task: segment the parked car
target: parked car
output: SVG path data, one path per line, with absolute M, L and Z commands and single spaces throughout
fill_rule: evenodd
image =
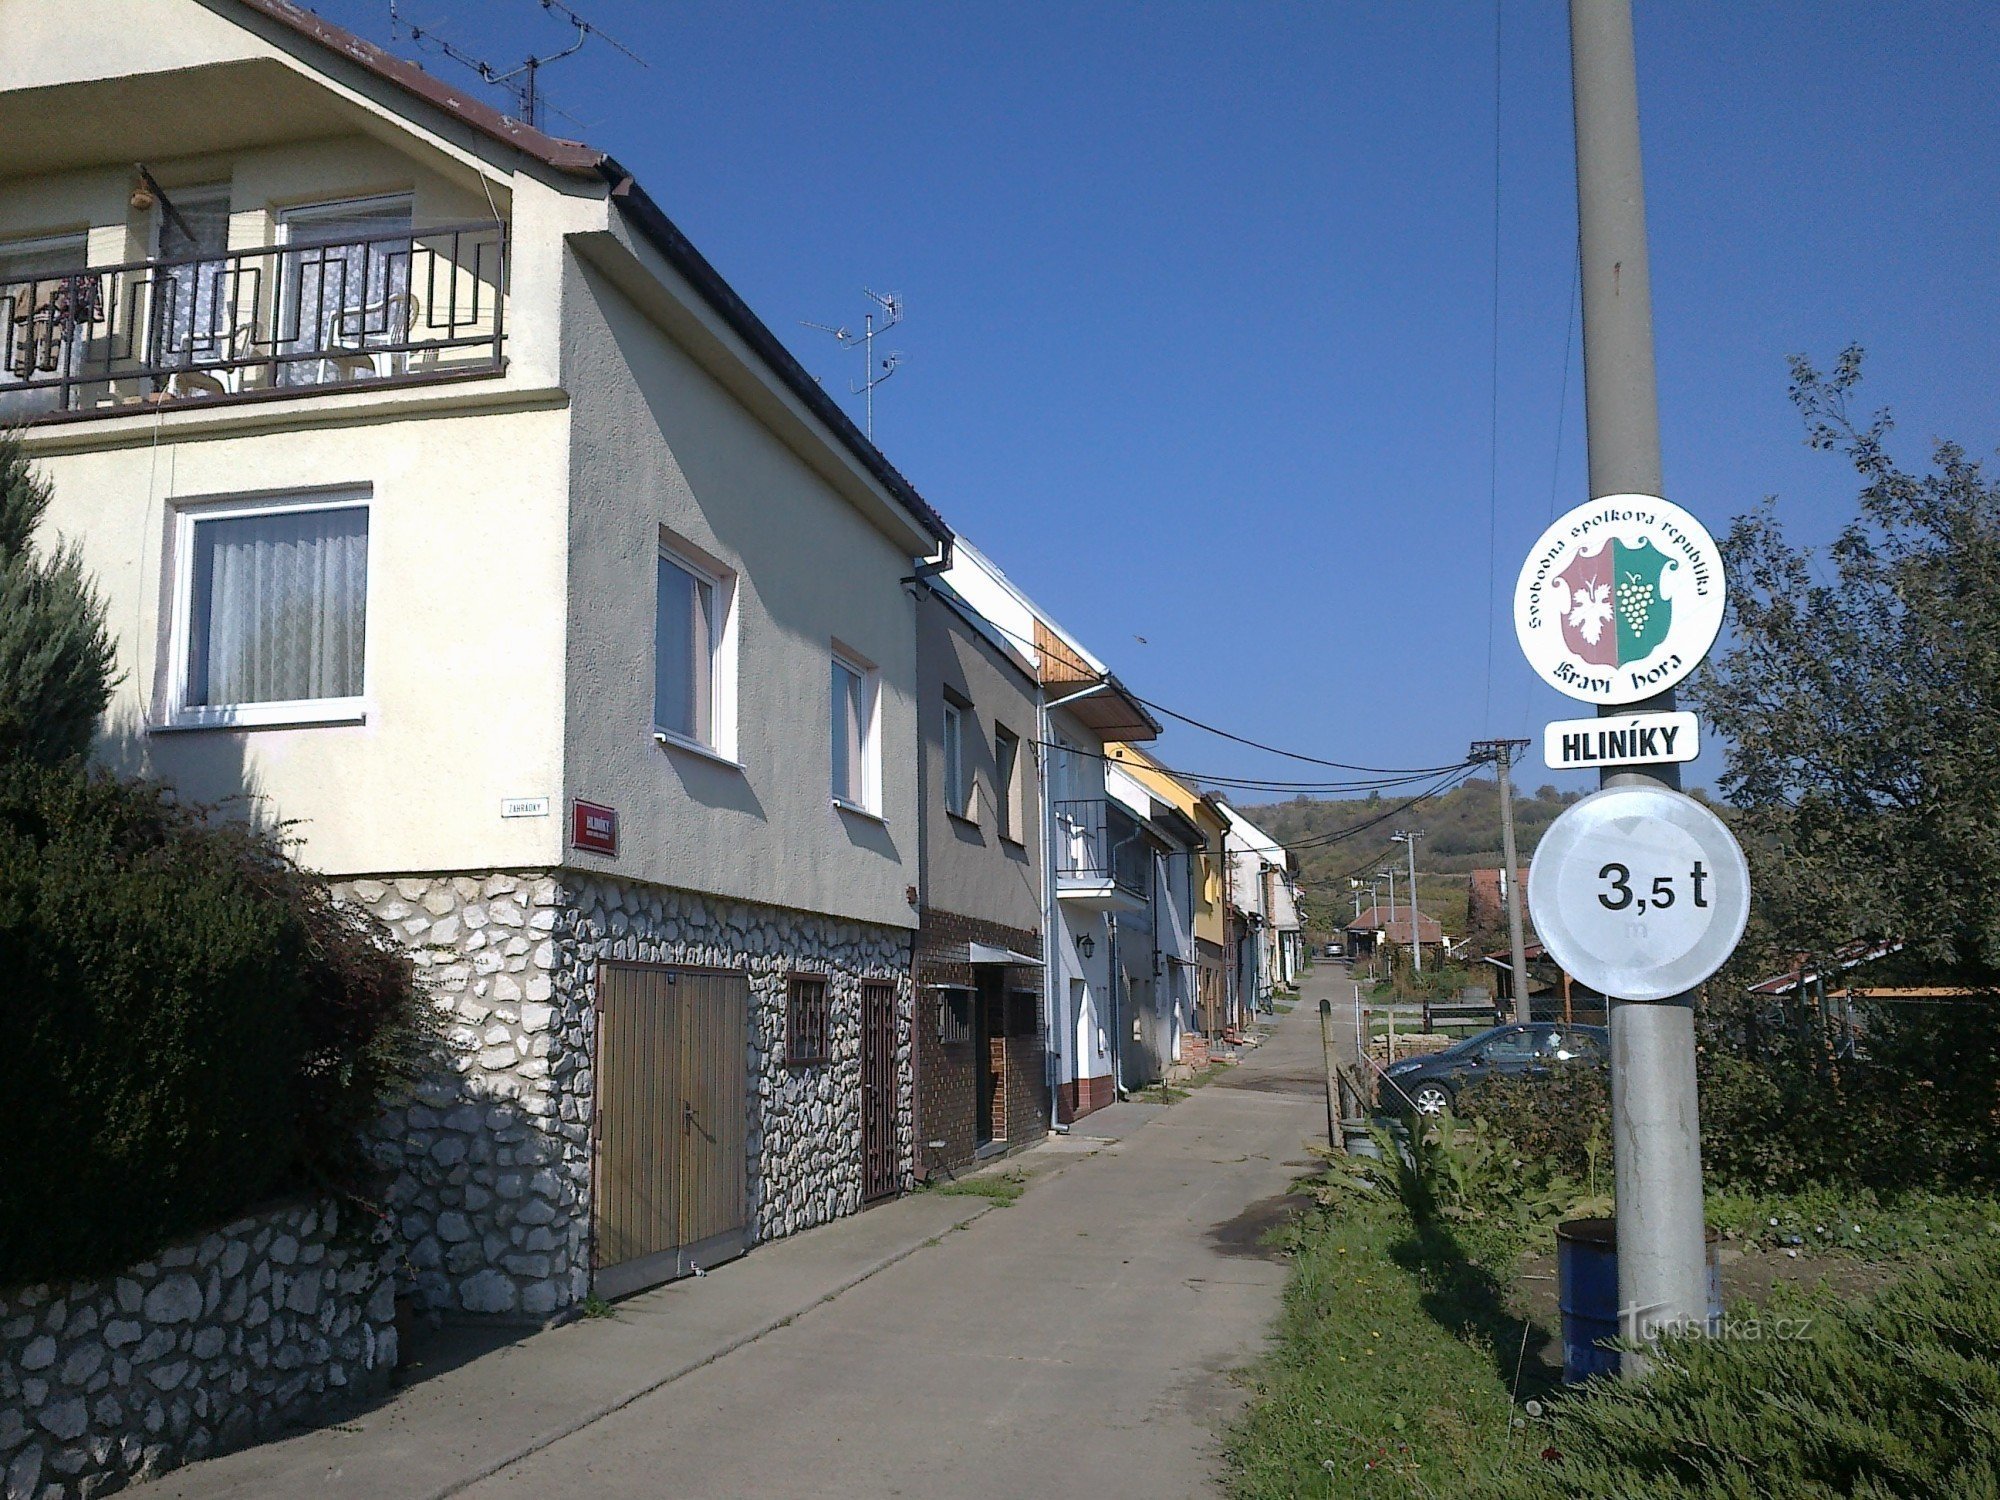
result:
M 1503 1025 L 1471 1036 L 1433 1054 L 1407 1058 L 1390 1065 L 1384 1072 L 1378 1091 L 1378 1107 L 1383 1113 L 1435 1116 L 1452 1109 L 1460 1091 L 1493 1077 L 1549 1077 L 1555 1069 L 1571 1066 L 1606 1067 L 1609 1053 L 1608 1031 L 1603 1027 L 1536 1023 Z

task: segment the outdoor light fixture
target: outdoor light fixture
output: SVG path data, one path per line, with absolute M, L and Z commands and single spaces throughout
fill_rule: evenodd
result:
M 1080 956 L 1085 960 L 1090 959 L 1094 953 L 1095 946 L 1094 939 L 1088 934 L 1084 934 L 1077 939 L 1076 947 Z

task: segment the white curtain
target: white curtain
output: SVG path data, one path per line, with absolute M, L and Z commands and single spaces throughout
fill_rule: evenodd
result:
M 293 210 L 286 215 L 285 294 L 288 305 L 281 325 L 285 351 L 296 354 L 403 344 L 409 337 L 412 243 L 408 238 L 378 238 L 407 235 L 412 222 L 410 201 L 403 199 L 372 203 L 340 204 Z M 317 383 L 327 376 L 317 363 L 305 361 L 285 365 L 282 383 Z
M 359 697 L 362 693 L 367 561 L 367 510 L 354 507 L 200 521 L 195 524 L 188 704 L 192 707 Z

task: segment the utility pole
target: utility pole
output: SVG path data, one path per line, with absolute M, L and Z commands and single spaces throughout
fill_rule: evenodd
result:
M 1419 925 L 1421 913 L 1416 901 L 1416 879 L 1415 850 L 1416 842 L 1425 835 L 1420 831 L 1412 832 L 1399 831 L 1391 835 L 1392 841 L 1406 844 L 1408 851 L 1409 868 L 1407 889 L 1411 928 L 1411 945 L 1414 973 L 1420 976 L 1423 970 L 1421 941 Z
M 1515 752 L 1530 745 L 1527 739 L 1503 739 L 1473 742 L 1469 752 L 1469 760 L 1494 762 L 1497 771 L 1502 819 L 1504 869 L 1503 875 L 1510 943 L 1511 968 L 1515 1001 L 1514 1012 L 1516 1022 L 1526 1023 L 1531 1020 L 1526 964 L 1517 849 L 1513 815 L 1510 768 Z
M 1389 916 L 1384 932 L 1383 948 L 1392 950 L 1393 938 L 1393 928 L 1397 912 L 1395 887 L 1396 871 L 1393 865 L 1378 871 L 1379 875 L 1386 878 L 1389 897 Z M 1393 979 L 1393 954 L 1391 950 L 1390 955 L 1391 976 Z
M 1663 493 L 1631 0 L 1570 0 L 1590 496 Z M 1642 1343 L 1663 1325 L 1703 1326 L 1707 1309 L 1703 1198 L 1697 1104 L 1692 994 L 1655 1003 L 1609 1001 L 1620 1333 Z M 1661 764 L 1602 775 L 1603 786 L 1654 783 L 1679 788 L 1678 766 Z M 1672 692 L 1640 703 L 1599 709 L 1599 716 L 1674 708 Z M 1628 1354 L 1622 1367 L 1630 1375 L 1643 1374 L 1650 1361 Z

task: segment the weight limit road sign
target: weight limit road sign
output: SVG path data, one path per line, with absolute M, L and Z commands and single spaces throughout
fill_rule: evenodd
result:
M 1621 786 L 1593 793 L 1566 809 L 1543 835 L 1530 867 L 1528 895 L 1535 928 L 1550 954 L 1573 978 L 1611 998 L 1655 1002 L 1689 991 L 1720 969 L 1742 936 L 1749 911 L 1749 873 L 1741 848 L 1721 819 L 1687 795 L 1660 786 Z

